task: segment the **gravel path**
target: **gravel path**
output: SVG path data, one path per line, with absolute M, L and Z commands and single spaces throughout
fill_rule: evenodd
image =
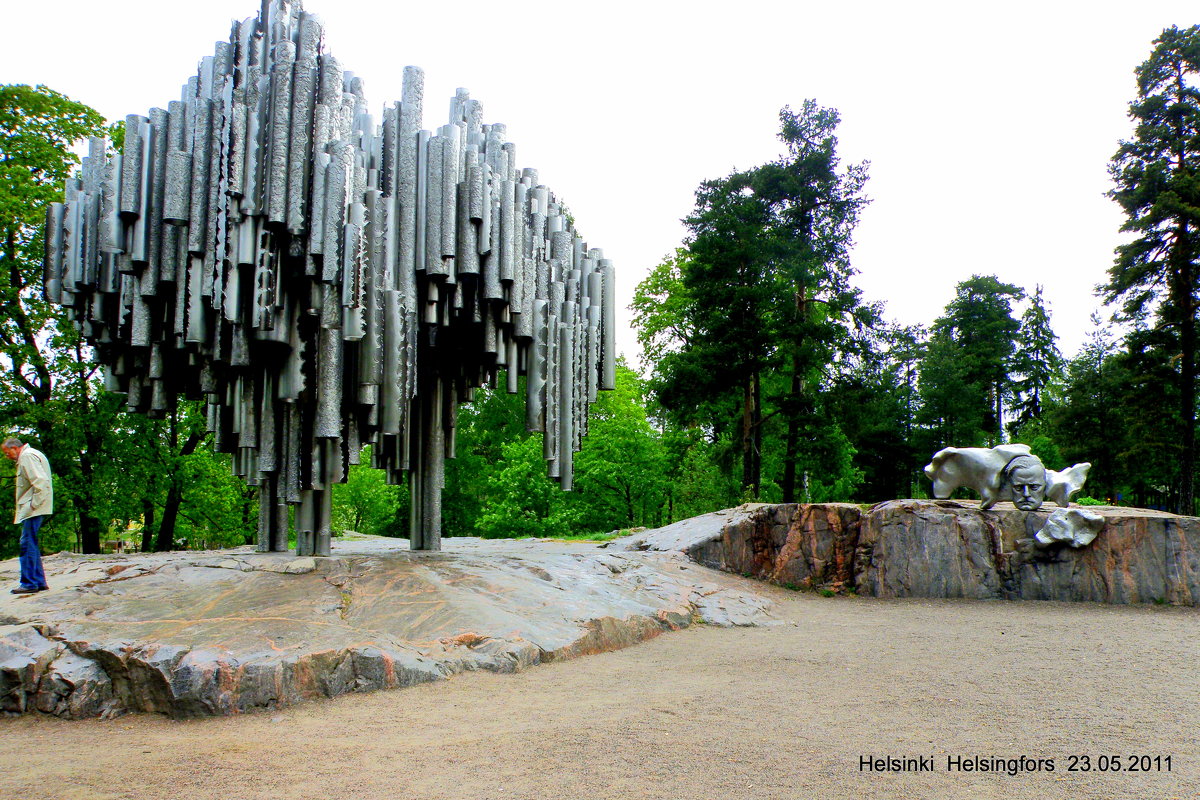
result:
M 478 673 L 404 690 L 346 697 L 270 712 L 183 722 L 148 716 L 74 722 L 34 716 L 0 721 L 0 797 L 92 800 L 174 798 L 455 798 L 839 798 L 1040 798 L 1200 798 L 1200 610 L 1032 603 L 827 598 L 759 587 L 777 601 L 784 624 L 768 628 L 726 629 L 697 626 L 625 650 L 536 667 L 516 676 Z M 1012 775 L 948 769 L 948 762 L 1022 758 L 1042 759 L 1041 769 Z M 862 758 L 912 759 L 933 771 L 881 773 L 859 769 Z

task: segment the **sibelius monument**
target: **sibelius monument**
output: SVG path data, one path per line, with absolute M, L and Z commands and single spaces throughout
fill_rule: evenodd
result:
M 503 124 L 483 124 L 481 104 L 461 89 L 450 103 L 450 121 L 435 131 L 422 130 L 423 72 L 406 66 L 401 101 L 385 108 L 380 125 L 368 113 L 361 81 L 322 49 L 322 23 L 296 0 L 264 0 L 259 16 L 237 23 L 169 107 L 126 117 L 123 152 L 114 155 L 104 139 L 92 139 L 80 174 L 48 212 L 44 287 L 48 300 L 65 306 L 105 368 L 106 388 L 127 396 L 130 411 L 165 416 L 181 396 L 204 400 L 217 450 L 232 455 L 234 472 L 260 491 L 259 550 L 287 550 L 290 507 L 294 507 L 298 555 L 330 554 L 331 484 L 342 482 L 365 444 L 372 444 L 372 463 L 397 484 L 408 474 L 412 496 L 410 535 L 412 549 L 440 550 L 444 458 L 454 456 L 456 406 L 501 377 L 509 393 L 525 392 L 527 428 L 542 433 L 550 475 L 570 490 L 573 455 L 586 431 L 587 405 L 615 381 L 615 275 L 611 263 L 582 240 L 560 201 L 529 168 L 519 169 Z

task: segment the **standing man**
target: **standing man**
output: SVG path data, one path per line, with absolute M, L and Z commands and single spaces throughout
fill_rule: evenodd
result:
M 16 509 L 14 523 L 22 525 L 19 560 L 20 566 L 20 585 L 10 591 L 14 594 L 30 594 L 48 589 L 43 569 L 37 534 L 47 516 L 53 513 L 53 487 L 50 466 L 44 454 L 16 438 L 8 438 L 0 446 L 6 457 L 16 462 Z

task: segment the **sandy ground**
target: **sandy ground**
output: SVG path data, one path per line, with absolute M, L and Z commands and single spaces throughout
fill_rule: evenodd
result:
M 151 716 L 72 722 L 38 716 L 0 720 L 0 798 L 109 800 L 113 798 L 503 798 L 993 798 L 1200 798 L 1200 610 L 1063 604 L 830 598 L 760 587 L 778 601 L 781 626 L 753 629 L 694 627 L 618 652 L 540 666 L 515 675 L 473 674 L 404 690 L 338 698 L 272 712 L 182 722 Z M 1017 759 L 1043 759 L 1042 770 L 1011 775 L 948 769 L 947 759 Z M 926 758 L 933 771 L 882 773 L 859 769 L 862 758 Z

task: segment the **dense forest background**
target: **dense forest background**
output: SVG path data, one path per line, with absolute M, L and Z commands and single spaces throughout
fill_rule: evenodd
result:
M 457 458 L 447 464 L 443 535 L 522 536 L 590 535 L 636 526 L 653 526 L 744 502 L 874 502 L 929 493 L 920 469 L 940 447 L 1026 442 L 1050 469 L 1090 460 L 1087 501 L 1145 506 L 1195 514 L 1197 289 L 1200 281 L 1200 113 L 1200 27 L 1165 29 L 1136 73 L 1139 89 L 1128 110 L 1137 127 L 1110 160 L 1111 197 L 1124 210 L 1126 237 L 1097 293 L 1093 329 L 1079 353 L 1063 358 L 1041 286 L 1015 286 L 992 274 L 963 280 L 940 318 L 909 328 L 890 322 L 883 303 L 867 303 L 852 283 L 853 230 L 868 199 L 869 164 L 841 164 L 837 151 L 838 112 L 811 101 L 779 112 L 781 156 L 767 164 L 706 181 L 698 189 L 686 240 L 637 286 L 633 308 L 643 361 L 619 365 L 617 387 L 593 404 L 572 492 L 562 492 L 546 474 L 540 435 L 525 431 L 520 395 L 486 388 L 460 412 Z M 46 87 L 0 86 L 0 427 L 46 451 L 56 473 L 56 513 L 42 532 L 43 550 L 165 549 L 218 547 L 253 542 L 259 510 L 255 490 L 232 477 L 227 457 L 214 452 L 202 403 L 183 401 L 162 420 L 124 413 L 124 398 L 104 390 L 101 369 L 60 310 L 44 302 L 41 288 L 42 220 L 79 162 L 74 147 L 89 135 L 109 135 L 120 148 L 120 124 L 109 126 L 95 111 Z M 334 492 L 334 530 L 406 537 L 409 493 L 366 466 L 354 466 Z M 12 464 L 0 464 L 0 515 L 12 511 Z M 0 557 L 16 553 L 17 527 L 0 534 Z

